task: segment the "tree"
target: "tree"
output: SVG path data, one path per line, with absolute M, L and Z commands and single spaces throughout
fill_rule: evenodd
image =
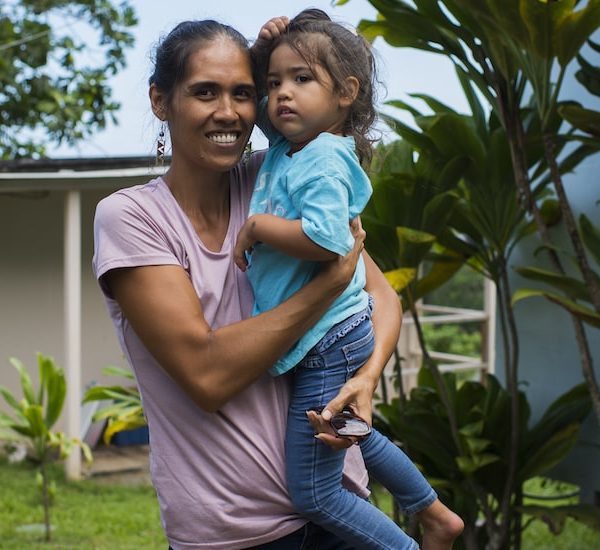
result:
M 137 24 L 135 12 L 126 0 L 115 6 L 111 0 L 8 0 L 0 3 L 0 159 L 8 159 L 45 157 L 47 142 L 72 144 L 106 126 L 107 120 L 117 122 L 114 114 L 120 105 L 112 100 L 108 79 L 125 66 L 125 49 L 133 45 L 134 39 L 128 29 Z

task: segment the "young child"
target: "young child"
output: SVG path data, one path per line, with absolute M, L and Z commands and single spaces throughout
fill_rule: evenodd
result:
M 369 45 L 363 38 L 333 21 L 321 10 L 305 10 L 290 22 L 288 28 L 269 42 L 257 65 L 267 67 L 268 119 L 278 133 L 266 130 L 271 144 L 258 176 L 250 207 L 250 216 L 238 236 L 234 255 L 237 265 L 247 272 L 255 294 L 254 315 L 273 308 L 309 281 L 319 267 L 319 263 L 347 253 L 354 246 L 349 221 L 360 214 L 371 195 L 370 182 L 360 163 L 369 160 L 371 143 L 367 136 L 375 119 L 374 94 L 374 64 Z M 418 549 L 418 544 L 372 504 L 341 487 L 344 454 L 316 440 L 305 412 L 327 405 L 345 382 L 368 360 L 374 346 L 370 296 L 365 292 L 365 267 L 361 259 L 352 282 L 321 319 L 271 369 L 274 376 L 293 370 L 294 383 L 286 436 L 287 483 L 291 499 L 298 512 L 360 549 Z M 403 452 L 375 429 L 359 443 L 368 471 L 390 491 L 406 514 L 421 512 L 435 504 L 443 508 L 431 486 Z M 446 537 L 449 542 L 436 548 L 449 548 L 460 530 Z M 460 525 L 460 519 L 454 515 L 454 525 Z

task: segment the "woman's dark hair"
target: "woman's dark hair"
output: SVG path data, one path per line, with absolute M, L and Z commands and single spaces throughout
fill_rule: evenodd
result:
M 265 80 L 270 55 L 278 45 L 287 44 L 303 57 L 309 66 L 318 65 L 327 71 L 333 82 L 335 91 L 344 95 L 347 77 L 355 77 L 359 83 L 358 95 L 350 107 L 343 129 L 344 134 L 354 137 L 357 155 L 362 165 L 367 165 L 371 160 L 373 140 L 369 136 L 376 119 L 375 96 L 376 68 L 370 44 L 361 36 L 342 25 L 331 20 L 326 13 L 318 9 L 306 9 L 291 20 L 286 33 L 255 51 L 259 58 L 255 61 L 261 83 Z
M 193 20 L 181 22 L 166 35 L 157 45 L 154 58 L 154 70 L 149 79 L 149 84 L 154 85 L 161 91 L 165 93 L 170 101 L 175 88 L 185 76 L 187 62 L 190 55 L 205 43 L 211 42 L 219 36 L 228 37 L 243 51 L 248 51 L 248 43 L 245 37 L 232 27 L 213 20 Z

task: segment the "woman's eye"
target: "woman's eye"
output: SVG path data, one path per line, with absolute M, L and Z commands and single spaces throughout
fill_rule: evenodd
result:
M 214 95 L 214 91 L 209 88 L 201 88 L 196 90 L 195 95 L 200 98 L 204 99 L 207 98 L 212 98 Z
M 242 99 L 250 99 L 254 97 L 254 95 L 250 90 L 246 89 L 240 89 L 235 92 L 235 97 Z

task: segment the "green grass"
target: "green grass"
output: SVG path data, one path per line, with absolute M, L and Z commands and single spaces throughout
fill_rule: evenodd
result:
M 66 482 L 59 466 L 52 469 L 52 477 L 56 480 L 57 490 L 54 503 L 51 510 L 51 520 L 53 525 L 52 540 L 49 544 L 42 541 L 43 534 L 18 531 L 19 526 L 43 523 L 43 510 L 41 506 L 33 468 L 26 464 L 13 465 L 0 458 L 0 549 L 23 550 L 35 549 L 138 550 L 166 550 L 167 545 L 160 523 L 157 499 L 152 487 L 136 485 L 112 485 L 88 480 L 76 482 Z
M 531 522 L 523 532 L 521 550 L 590 550 L 600 548 L 600 532 L 572 519 L 567 519 L 563 531 L 557 535 L 552 534 L 544 523 L 538 520 Z M 539 478 L 526 483 L 526 490 L 536 495 L 553 495 L 557 491 L 568 493 L 575 487 L 563 484 L 559 487 L 555 485 L 548 485 L 540 483 Z M 385 513 L 392 517 L 392 501 L 388 491 L 377 485 L 372 486 L 374 501 Z M 553 505 L 576 504 L 577 498 L 555 500 Z M 525 499 L 524 504 L 541 504 L 536 501 Z

